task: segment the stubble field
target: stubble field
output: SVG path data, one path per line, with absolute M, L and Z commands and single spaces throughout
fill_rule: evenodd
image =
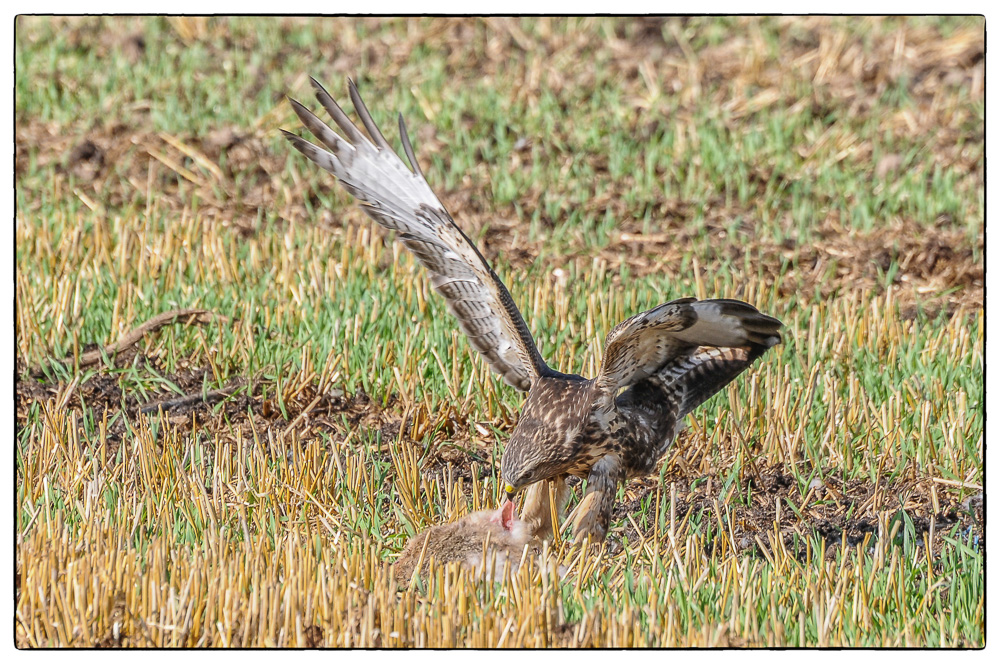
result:
M 647 19 L 416 19 L 20 18 L 16 27 L 16 641 L 19 646 L 722 646 L 813 645 L 978 646 L 984 644 L 983 479 L 984 26 L 981 19 L 773 18 Z M 505 280 L 551 366 L 593 376 L 607 331 L 627 316 L 683 295 L 741 298 L 786 322 L 784 343 L 694 414 L 657 474 L 622 487 L 608 544 L 585 552 L 560 537 L 547 560 L 492 585 L 452 567 L 399 591 L 386 568 L 414 531 L 497 504 L 499 459 L 523 400 L 476 357 L 417 264 L 353 205 L 332 179 L 289 148 L 277 128 L 303 134 L 284 94 L 313 107 L 309 74 L 348 106 L 345 79 L 353 77 L 389 140 L 397 147 L 396 112 L 404 115 L 425 175 L 455 218 Z

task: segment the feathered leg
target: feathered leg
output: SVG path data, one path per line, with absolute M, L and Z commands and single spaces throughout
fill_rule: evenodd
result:
M 543 539 L 552 539 L 555 530 L 554 525 L 558 529 L 558 523 L 552 524 L 552 516 L 553 512 L 550 497 L 550 484 L 552 488 L 552 494 L 555 498 L 555 514 L 557 519 L 561 517 L 570 493 L 563 474 L 549 480 L 537 482 L 527 487 L 525 491 L 522 507 L 521 518 L 529 524 L 530 532 L 536 537 Z
M 618 485 L 624 476 L 620 458 L 614 454 L 609 454 L 600 459 L 592 468 L 588 478 L 587 490 L 579 506 L 574 522 L 574 539 L 580 543 L 589 537 L 595 541 L 603 541 L 607 534 Z

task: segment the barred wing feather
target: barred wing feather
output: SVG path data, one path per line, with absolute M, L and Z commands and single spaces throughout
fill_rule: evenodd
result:
M 731 382 L 754 362 L 767 348 L 762 346 L 732 348 L 722 347 L 699 347 L 691 354 L 676 358 L 657 371 L 656 375 L 662 382 L 664 388 L 676 395 L 675 402 L 678 406 L 677 418 L 680 420 Z
M 762 313 L 747 303 L 727 299 L 697 300 L 693 298 L 685 298 L 666 303 L 626 320 L 614 328 L 607 338 L 601 370 L 597 380 L 599 398 L 606 399 L 620 390 L 658 373 L 675 362 L 691 361 L 700 347 L 719 348 L 753 348 L 753 357 L 736 370 L 732 363 L 726 364 L 726 372 L 737 371 L 712 393 L 727 383 L 764 351 L 780 342 L 780 321 Z M 691 380 L 700 374 L 692 374 Z M 710 353 L 707 359 L 715 358 Z
M 470 240 L 455 223 L 426 181 L 416 160 L 401 115 L 399 127 L 405 153 L 413 171 L 406 166 L 382 135 L 363 102 L 353 81 L 349 81 L 349 91 L 354 107 L 371 139 L 367 138 L 319 83 L 312 79 L 317 99 L 341 130 L 343 137 L 297 101 L 289 100 L 298 117 L 325 148 L 317 146 L 289 132 L 282 132 L 294 147 L 315 163 L 335 176 L 372 219 L 384 227 L 397 232 L 397 237 L 430 273 L 432 286 L 446 299 L 448 307 L 472 345 L 507 383 L 523 391 L 528 391 L 535 379 L 549 371 L 520 313 L 505 286 Z

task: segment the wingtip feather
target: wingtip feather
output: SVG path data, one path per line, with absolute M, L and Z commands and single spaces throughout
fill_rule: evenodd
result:
M 361 119 L 364 126 L 372 140 L 378 147 L 390 150 L 392 149 L 374 121 L 367 107 L 364 102 L 356 85 L 352 79 L 348 78 L 349 95 L 357 113 Z
M 402 113 L 398 113 L 398 122 L 401 139 L 405 153 L 413 171 L 422 177 L 424 176 L 421 170 L 410 141 Z

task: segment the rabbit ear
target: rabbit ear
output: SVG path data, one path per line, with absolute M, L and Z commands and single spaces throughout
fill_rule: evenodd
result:
M 500 521 L 503 528 L 509 532 L 512 528 L 515 517 L 515 506 L 513 501 L 507 500 L 502 507 L 500 511 Z

